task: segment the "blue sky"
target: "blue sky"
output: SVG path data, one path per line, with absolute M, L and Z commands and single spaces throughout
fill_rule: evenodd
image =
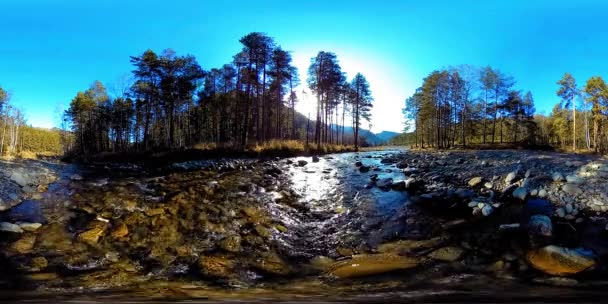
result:
M 401 129 L 403 100 L 419 86 L 423 77 L 435 69 L 461 64 L 490 65 L 514 77 L 517 81 L 516 88 L 533 92 L 538 112 L 549 112 L 558 99 L 555 95 L 557 80 L 567 71 L 572 73 L 581 86 L 589 76 L 608 74 L 608 28 L 605 23 L 608 18 L 608 3 L 600 0 L 544 1 L 535 0 L 385 1 L 352 0 L 348 1 L 236 1 L 186 0 L 161 1 L 3 0 L 0 12 L 0 86 L 12 93 L 12 101 L 24 110 L 29 123 L 38 126 L 50 127 L 54 125 L 57 111 L 67 106 L 77 91 L 86 89 L 96 78 L 111 87 L 131 71 L 129 56 L 139 54 L 149 48 L 158 51 L 170 47 L 180 54 L 194 54 L 205 70 L 229 62 L 240 47 L 237 39 L 252 31 L 262 31 L 273 37 L 285 49 L 292 51 L 295 63 L 304 74 L 311 58 L 320 50 L 336 52 L 343 68 L 351 78 L 358 71 L 369 79 L 375 100 L 373 127 L 375 131 Z M 299 110 L 307 112 L 311 99 L 304 97 Z

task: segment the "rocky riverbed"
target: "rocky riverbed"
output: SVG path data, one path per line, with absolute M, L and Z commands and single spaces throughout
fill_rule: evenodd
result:
M 554 285 L 575 287 L 572 294 L 604 284 L 608 247 L 608 183 L 608 160 L 596 156 L 530 151 L 471 151 L 425 152 L 396 150 L 329 155 L 323 157 L 262 160 L 248 159 L 178 163 L 163 169 L 147 170 L 136 165 L 122 166 L 64 167 L 61 177 L 41 194 L 30 190 L 37 182 L 18 183 L 19 177 L 4 176 L 19 195 L 1 214 L 0 237 L 2 256 L 0 286 L 7 290 L 21 289 L 24 298 L 48 295 L 81 296 L 103 291 L 107 297 L 130 295 L 147 298 L 180 298 L 283 299 L 291 297 L 356 297 L 368 302 L 370 294 L 388 298 L 432 289 L 438 297 L 462 292 L 500 293 L 496 286 L 540 294 L 566 295 Z

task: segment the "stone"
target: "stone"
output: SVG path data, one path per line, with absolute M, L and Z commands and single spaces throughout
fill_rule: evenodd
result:
M 112 237 L 115 238 L 122 238 L 126 237 L 129 233 L 128 227 L 124 222 L 120 222 L 116 224 L 111 234 Z
M 473 197 L 474 197 L 475 193 L 468 189 L 460 188 L 455 191 L 455 194 L 458 198 L 463 200 L 470 199 Z
M 553 237 L 553 227 L 551 219 L 545 215 L 534 215 L 529 219 L 528 226 L 528 231 L 530 235 L 546 237 Z
M 531 196 L 534 197 L 538 196 L 538 191 L 537 189 L 533 189 L 530 193 Z
M 22 238 L 11 244 L 9 248 L 13 251 L 19 254 L 26 254 L 32 251 L 33 248 L 36 241 L 36 235 L 32 234 L 27 234 L 22 237 Z
M 596 262 L 592 252 L 581 248 L 571 249 L 552 245 L 541 248 L 532 250 L 527 253 L 526 258 L 530 265 L 534 268 L 548 274 L 558 276 L 567 276 L 576 274 L 586 270 L 594 266 Z
M 398 163 L 397 162 L 396 167 L 399 169 L 404 169 L 408 167 L 408 163 L 403 161 Z
M 581 177 L 574 175 L 567 175 L 566 178 L 567 183 L 573 184 L 580 185 L 584 183 L 585 183 L 585 179 Z
M 485 188 L 487 189 L 491 189 L 493 188 L 493 184 L 490 182 L 486 182 L 484 185 Z
M 573 205 L 569 203 L 567 205 L 566 203 L 565 210 L 567 214 L 572 214 L 574 209 Z
M 564 181 L 564 178 L 562 174 L 558 172 L 554 172 L 551 177 L 554 182 L 559 182 Z
M 579 186 L 576 186 L 578 185 L 567 183 L 569 184 L 564 184 L 562 187 L 562 191 L 566 192 L 568 194 L 573 195 L 577 195 L 582 193 L 582 191 Z
M 356 161 L 358 162 L 355 162 L 355 166 L 358 167 L 364 166 L 362 165 L 364 164 L 360 161 Z
M 359 168 L 359 170 L 361 173 L 365 173 L 370 171 L 370 167 L 368 166 L 361 165 Z
M 12 172 L 9 179 L 21 187 L 24 187 L 28 185 L 28 179 L 27 174 L 19 170 L 19 171 L 16 170 Z
M 145 212 L 146 215 L 150 217 L 161 215 L 165 213 L 165 212 L 164 208 L 154 208 L 152 209 L 147 209 Z
M 312 162 L 315 163 L 319 162 L 320 161 L 319 157 L 315 155 L 315 156 L 312 157 Z
M 513 195 L 513 197 L 523 201 L 525 200 L 528 194 L 528 192 L 526 188 L 522 187 L 517 187 L 519 188 L 516 188 L 512 195 Z
M 562 208 L 558 208 L 555 213 L 558 217 L 563 218 L 566 216 L 566 211 Z
M 538 197 L 542 198 L 546 198 L 548 195 L 547 191 L 544 189 L 542 189 L 538 191 Z
M 236 235 L 232 236 L 229 236 L 225 238 L 220 241 L 220 248 L 228 252 L 236 253 L 241 251 L 241 240 L 240 236 Z
M 440 248 L 430 253 L 428 256 L 429 257 L 433 259 L 442 261 L 447 262 L 453 262 L 459 260 L 463 255 L 465 251 L 462 248 L 453 246 L 449 246 L 441 248 Z
M 478 177 L 471 178 L 468 182 L 468 185 L 471 187 L 475 187 L 481 183 L 483 179 L 483 178 L 478 176 Z
M 485 205 L 482 209 L 481 207 L 481 211 L 484 216 L 488 216 L 492 214 L 494 210 L 492 206 L 488 205 Z
M 234 263 L 229 259 L 223 256 L 203 256 L 198 260 L 198 264 L 199 270 L 202 274 L 208 277 L 215 278 L 230 278 L 235 276 L 234 268 Z
M 34 223 L 20 222 L 22 223 L 18 223 L 19 227 L 25 231 L 32 232 L 37 230 L 43 225 L 40 223 Z
M 58 274 L 54 273 L 34 273 L 26 275 L 26 278 L 33 281 L 49 281 L 56 280 L 59 278 Z
M 0 231 L 10 232 L 15 233 L 23 233 L 23 230 L 19 225 L 7 222 L 1 222 L 0 225 Z
M 275 275 L 285 275 L 290 274 L 291 270 L 288 264 L 278 255 L 274 252 L 270 252 L 259 258 L 252 264 L 251 263 L 251 267 L 258 270 L 268 274 Z
M 100 237 L 104 235 L 107 227 L 107 222 L 99 221 L 93 221 L 89 226 L 89 230 L 85 231 L 81 233 L 77 236 L 78 240 L 91 245 L 97 244 Z
M 254 226 L 254 229 L 259 236 L 265 238 L 270 238 L 272 234 L 271 233 L 269 229 L 260 224 L 258 224 Z
M 37 241 L 37 246 L 44 250 L 59 251 L 57 252 L 67 251 L 73 248 L 72 243 L 72 236 L 65 230 L 63 226 L 57 223 L 53 223 L 45 226 L 40 229 Z
M 345 279 L 362 277 L 381 274 L 401 270 L 413 268 L 423 261 L 419 258 L 416 258 L 389 253 L 382 253 L 380 254 L 369 254 L 355 255 L 350 259 L 342 260 L 335 263 L 329 267 L 328 274 L 339 279 Z
M 376 183 L 377 187 L 382 188 L 389 188 L 393 183 L 393 179 L 391 178 L 385 178 L 378 180 Z
M 305 160 L 298 160 L 297 162 L 298 166 L 302 167 L 307 165 L 309 163 Z
M 505 179 L 505 183 L 507 184 L 511 184 L 513 182 L 517 179 L 517 173 L 515 172 L 510 172 Z

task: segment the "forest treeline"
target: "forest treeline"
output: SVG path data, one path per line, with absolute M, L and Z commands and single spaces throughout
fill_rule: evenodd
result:
M 604 131 L 608 118 L 608 87 L 600 76 L 591 77 L 582 88 L 577 87 L 575 79 L 568 72 L 556 82 L 556 94 L 561 100 L 549 115 L 535 114 L 534 100 L 531 92 L 514 89 L 515 79 L 492 67 L 480 68 L 466 65 L 431 72 L 412 96 L 407 98 L 403 110 L 406 125 L 404 134 L 394 139 L 393 143 L 407 144 L 420 147 L 444 148 L 473 145 L 511 144 L 552 147 L 593 150 L 604 153 L 608 150 L 608 132 Z
M 59 155 L 64 153 L 64 147 L 69 147 L 69 134 L 58 129 L 51 130 L 42 128 L 37 128 L 27 125 L 23 113 L 10 102 L 10 94 L 0 86 L 0 156 L 8 155 L 9 156 L 20 155 L 25 152 L 30 152 L 44 154 Z
M 242 50 L 234 55 L 232 61 L 218 68 L 204 70 L 192 55 L 179 55 L 170 49 L 158 54 L 151 50 L 129 59 L 134 68 L 131 81 L 115 85 L 117 93 L 111 97 L 102 83 L 96 80 L 87 90 L 77 93 L 64 115 L 75 137 L 75 152 L 89 154 L 107 151 L 141 151 L 174 149 L 194 146 L 201 143 L 211 143 L 243 148 L 252 143 L 261 143 L 273 140 L 300 140 L 319 145 L 326 143 L 358 145 L 358 131 L 363 120 L 369 120 L 372 99 L 369 84 L 363 75 L 357 73 L 349 83 L 334 53 L 321 51 L 311 61 L 306 82 L 317 101 L 315 117 L 304 118 L 295 110 L 300 97 L 296 89 L 301 82 L 297 68 L 293 65 L 290 52 L 283 49 L 270 37 L 263 33 L 253 32 L 240 39 Z M 344 129 L 345 124 L 352 124 L 355 135 L 345 134 Z

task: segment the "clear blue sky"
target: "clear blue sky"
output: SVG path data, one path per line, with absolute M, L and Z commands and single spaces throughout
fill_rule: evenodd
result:
M 194 54 L 205 70 L 228 62 L 240 48 L 238 39 L 253 30 L 268 33 L 285 49 L 293 51 L 294 62 L 304 73 L 311 57 L 321 50 L 336 52 L 344 69 L 350 77 L 361 71 L 370 81 L 376 102 L 373 120 L 374 130 L 400 130 L 403 101 L 420 83 L 422 78 L 434 69 L 466 63 L 480 66 L 491 65 L 515 77 L 518 89 L 533 91 L 538 111 L 549 112 L 558 99 L 555 95 L 557 81 L 565 71 L 571 72 L 581 86 L 589 76 L 608 74 L 608 2 L 599 0 L 543 1 L 526 0 L 396 1 L 332 1 L 322 0 L 300 1 L 201 1 L 57 0 L 3 0 L 0 12 L 0 86 L 12 92 L 12 101 L 24 110 L 30 124 L 49 127 L 55 125 L 54 114 L 58 108 L 65 108 L 75 94 L 97 79 L 109 85 L 131 71 L 129 56 L 139 54 L 149 48 L 158 51 L 169 47 L 181 54 Z

